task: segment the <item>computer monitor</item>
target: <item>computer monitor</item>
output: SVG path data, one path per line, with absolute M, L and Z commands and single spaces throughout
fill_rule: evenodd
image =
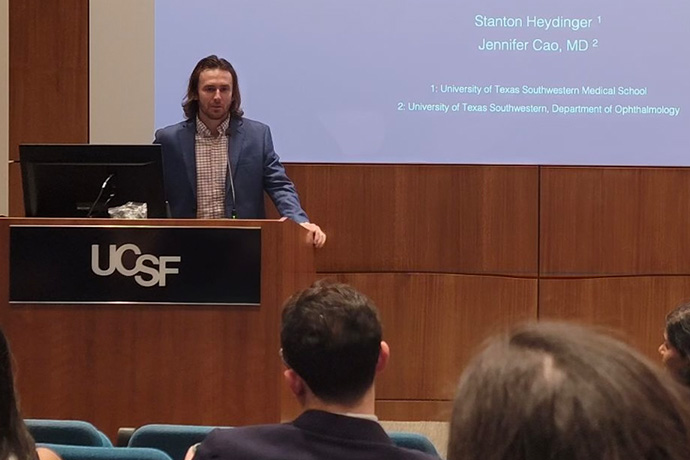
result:
M 167 217 L 161 151 L 160 145 L 103 145 L 81 144 L 22 144 L 20 148 L 20 159 L 26 217 L 108 217 L 108 209 L 130 202 L 147 203 L 147 218 Z

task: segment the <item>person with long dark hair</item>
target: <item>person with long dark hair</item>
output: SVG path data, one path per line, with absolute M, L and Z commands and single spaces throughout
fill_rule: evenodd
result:
M 7 339 L 0 328 L 0 460 L 60 460 L 59 456 L 49 449 L 43 448 L 37 448 L 20 414 L 17 395 L 15 390 L 12 357 Z
M 622 342 L 606 334 L 581 326 L 563 323 L 529 323 L 492 338 L 463 372 L 454 404 L 449 437 L 448 460 L 687 460 L 690 456 L 690 411 L 688 407 L 688 389 L 663 372 L 656 365 Z
M 678 380 L 684 384 L 690 386 L 690 303 L 684 303 L 675 308 L 667 314 L 664 335 L 664 342 L 660 345 L 658 350 L 662 357 L 662 361 L 667 370 Z
M 268 194 L 280 215 L 296 222 L 307 229 L 315 247 L 323 247 L 327 237 L 319 226 L 313 223 L 302 208 L 295 186 L 288 176 L 274 148 L 271 131 L 267 125 L 244 116 L 237 73 L 229 61 L 213 54 L 200 60 L 190 75 L 187 92 L 182 104 L 185 121 L 159 129 L 155 134 L 154 143 L 162 145 L 166 193 L 172 218 L 222 218 L 265 219 L 264 193 Z

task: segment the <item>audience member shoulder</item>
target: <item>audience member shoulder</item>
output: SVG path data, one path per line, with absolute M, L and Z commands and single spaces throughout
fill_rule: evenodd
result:
M 398 449 L 405 452 L 405 455 L 400 457 L 401 460 L 439 460 L 440 457 L 417 450 L 406 448 L 398 447 Z

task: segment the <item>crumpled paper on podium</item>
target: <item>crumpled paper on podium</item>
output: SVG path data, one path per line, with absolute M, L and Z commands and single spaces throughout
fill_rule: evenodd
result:
M 124 219 L 147 219 L 147 203 L 128 202 L 122 205 L 108 209 L 108 213 L 111 218 Z

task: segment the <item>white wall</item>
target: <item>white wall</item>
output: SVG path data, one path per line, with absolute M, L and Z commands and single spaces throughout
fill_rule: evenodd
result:
M 89 52 L 90 66 L 90 143 L 152 143 L 154 131 L 154 0 L 90 0 L 90 48 Z

